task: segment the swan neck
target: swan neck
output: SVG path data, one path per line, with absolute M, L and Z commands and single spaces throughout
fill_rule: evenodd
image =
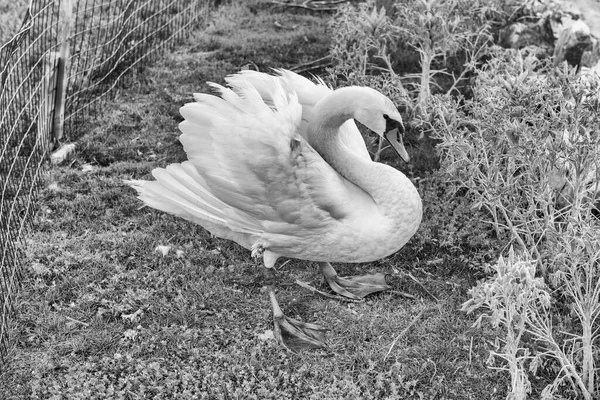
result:
M 379 210 L 379 215 L 383 218 L 377 221 L 389 221 L 389 227 L 399 227 L 403 228 L 396 238 L 400 244 L 399 249 L 414 234 L 420 222 L 422 214 L 422 206 L 419 194 L 414 186 L 406 176 L 399 171 L 384 164 L 371 161 L 369 157 L 359 154 L 342 140 L 342 136 L 357 133 L 342 125 L 354 116 L 354 111 L 358 105 L 353 103 L 351 99 L 360 96 L 360 92 L 350 93 L 350 90 L 339 89 L 315 104 L 313 117 L 310 121 L 307 128 L 307 137 L 310 144 L 333 169 L 359 190 L 366 194 L 365 198 Z
M 341 126 L 347 121 L 354 117 L 354 111 L 358 106 L 353 99 L 361 98 L 360 87 L 348 87 L 339 89 L 315 104 L 313 118 L 307 129 L 308 138 L 309 142 L 328 164 L 332 166 L 338 173 L 370 195 L 377 202 L 377 193 L 380 186 L 378 176 L 381 164 L 372 162 L 371 160 L 360 157 L 345 145 L 339 136 L 346 134 Z
M 316 149 L 328 164 L 349 182 L 365 193 L 384 219 L 391 222 L 391 226 L 407 226 L 407 230 L 401 234 L 408 240 L 419 225 L 422 213 L 422 208 L 420 198 L 414 186 L 406 176 L 399 171 L 384 164 L 378 163 L 362 157 L 352 151 L 340 140 L 336 132 L 325 132 L 323 137 L 327 139 L 321 142 L 321 147 Z
M 315 106 L 312 121 L 312 128 L 308 130 L 311 137 L 316 142 L 329 139 L 331 135 L 337 136 L 337 132 L 343 123 L 354 117 L 354 111 L 356 107 L 353 100 L 358 94 L 352 93 L 361 88 L 350 87 L 338 89 L 318 102 Z M 309 141 L 313 144 L 313 140 Z

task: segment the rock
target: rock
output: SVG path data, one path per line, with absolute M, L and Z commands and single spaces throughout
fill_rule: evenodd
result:
M 70 143 L 68 144 L 62 145 L 58 150 L 51 154 L 50 160 L 53 165 L 58 165 L 65 161 L 68 157 L 75 149 L 75 145 L 74 143 Z
M 592 45 L 590 50 L 585 50 L 582 55 L 581 60 L 581 66 L 597 70 L 600 68 L 600 40 L 592 35 L 591 41 L 592 39 Z
M 571 65 L 576 66 L 580 66 L 584 52 L 593 50 L 593 37 L 588 26 L 581 20 L 576 20 L 561 32 L 555 46 L 553 57 L 555 66 L 566 60 Z
M 535 23 L 528 23 L 516 22 L 501 30 L 500 35 L 499 42 L 501 46 L 506 48 L 521 49 L 530 46 L 536 46 L 542 48 L 547 48 L 551 47 L 552 39 L 552 29 L 547 20 L 541 19 Z
M 582 19 L 590 28 L 592 35 L 600 39 L 600 3 L 596 0 L 560 0 L 560 7 L 563 13 L 571 15 L 575 21 L 575 19 Z
M 550 47 L 541 47 L 534 45 L 530 45 L 524 47 L 520 49 L 524 57 L 532 56 L 538 59 L 538 60 L 542 60 L 546 59 L 550 57 L 552 52 Z
M 500 31 L 500 39 L 499 43 L 502 47 L 509 48 L 513 48 L 518 49 L 520 45 L 519 40 L 523 31 L 526 29 L 526 24 L 517 22 L 508 26 Z

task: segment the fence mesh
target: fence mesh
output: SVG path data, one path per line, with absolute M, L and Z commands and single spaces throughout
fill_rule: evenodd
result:
M 107 99 L 111 96 L 112 90 L 132 71 L 141 67 L 184 38 L 206 13 L 212 2 L 208 0 L 32 0 L 19 32 L 0 49 L 0 367 L 5 364 L 9 349 L 9 329 L 23 269 L 23 242 L 36 201 L 36 187 L 52 149 L 69 138 L 69 134 Z

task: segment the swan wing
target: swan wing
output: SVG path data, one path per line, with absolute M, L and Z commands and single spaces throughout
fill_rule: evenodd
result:
M 329 224 L 342 220 L 352 212 L 350 184 L 329 165 L 322 158 L 298 132 L 302 111 L 295 92 L 285 90 L 282 86 L 272 95 L 271 104 L 267 105 L 253 85 L 240 83 L 237 92 L 215 84 L 211 85 L 220 92 L 221 97 L 205 94 L 195 94 L 196 103 L 187 104 L 180 109 L 185 120 L 180 124 L 180 138 L 189 161 L 154 170 L 153 175 L 157 180 L 152 182 L 136 181 L 128 182 L 137 190 L 141 199 L 149 205 L 198 223 L 217 236 L 233 240 L 249 249 L 258 241 L 269 243 L 270 238 L 301 237 L 312 232 L 325 230 Z
M 334 91 L 320 79 L 316 77 L 317 83 L 291 71 L 283 69 L 275 69 L 276 76 L 251 70 L 245 70 L 226 78 L 227 83 L 232 87 L 234 91 L 238 91 L 238 85 L 251 84 L 260 95 L 265 103 L 272 105 L 273 96 L 281 86 L 297 93 L 298 100 L 302 108 L 302 117 L 299 129 L 300 134 L 306 139 L 306 131 L 315 105 L 324 97 Z M 350 120 L 341 125 L 339 137 L 348 150 L 366 160 L 371 159 L 363 138 L 354 121 Z

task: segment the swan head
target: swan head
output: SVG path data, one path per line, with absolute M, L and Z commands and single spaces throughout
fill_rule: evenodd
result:
M 404 125 L 400 114 L 391 100 L 379 92 L 373 89 L 365 87 L 361 88 L 363 93 L 354 104 L 353 118 L 381 137 L 385 138 L 398 154 L 405 162 L 409 162 L 409 156 L 403 144 Z

